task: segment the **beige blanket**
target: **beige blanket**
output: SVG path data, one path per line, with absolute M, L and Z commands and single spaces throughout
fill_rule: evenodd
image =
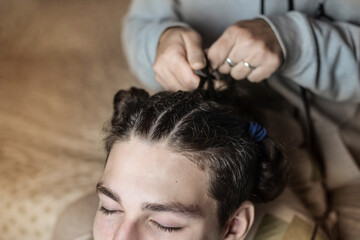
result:
M 93 191 L 100 176 L 104 158 L 101 129 L 105 121 L 111 116 L 112 108 L 111 104 L 113 96 L 118 89 L 139 85 L 128 71 L 122 53 L 120 39 L 121 18 L 128 5 L 127 1 L 104 0 L 70 1 L 22 0 L 18 1 L 0 1 L 0 234 L 0 240 L 50 240 L 58 217 L 72 203 Z

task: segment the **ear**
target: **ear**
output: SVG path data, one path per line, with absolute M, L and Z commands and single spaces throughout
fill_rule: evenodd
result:
M 226 229 L 224 240 L 244 240 L 249 231 L 253 223 L 254 219 L 254 205 L 249 201 L 244 201 L 236 211 L 234 215 L 230 218 L 227 224 Z

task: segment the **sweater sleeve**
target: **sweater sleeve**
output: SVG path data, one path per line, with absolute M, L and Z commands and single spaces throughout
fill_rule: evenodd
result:
M 278 73 L 281 76 L 287 78 L 321 96 L 338 101 L 343 101 L 360 102 L 360 27 L 353 24 L 341 22 L 332 22 L 317 20 L 298 12 L 290 12 L 284 15 L 274 16 L 262 16 L 262 18 L 268 22 L 277 36 L 284 53 L 284 63 Z
M 152 68 L 156 55 L 156 52 L 159 38 L 166 29 L 173 27 L 188 27 L 185 23 L 180 21 L 176 13 L 174 3 L 177 1 L 163 0 L 133 0 L 128 13 L 123 22 L 122 36 L 123 48 L 131 70 L 145 86 L 153 90 L 158 90 L 162 88 L 160 86 L 155 80 L 154 72 Z

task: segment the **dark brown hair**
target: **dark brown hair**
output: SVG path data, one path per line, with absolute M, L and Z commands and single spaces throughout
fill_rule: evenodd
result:
M 274 199 L 285 188 L 288 172 L 288 167 L 281 149 L 277 143 L 268 136 L 257 142 L 249 133 L 249 121 L 255 119 L 246 104 L 246 99 L 237 98 L 231 102 L 236 101 L 236 107 L 226 104 L 229 100 L 226 91 L 217 93 L 210 97 L 206 90 L 197 90 L 190 92 L 181 91 L 173 92 L 164 91 L 151 96 L 144 90 L 135 88 L 128 90 L 122 90 L 117 93 L 114 99 L 114 111 L 109 130 L 109 134 L 106 140 L 106 148 L 108 155 L 115 141 L 128 141 L 132 136 L 152 143 L 165 142 L 172 151 L 185 155 L 202 169 L 209 172 L 209 196 L 216 200 L 218 207 L 219 226 L 224 226 L 231 216 L 244 200 L 249 200 L 259 202 L 264 202 Z

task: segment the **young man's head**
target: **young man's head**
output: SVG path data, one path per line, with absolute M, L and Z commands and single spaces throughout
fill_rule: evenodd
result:
M 287 166 L 281 151 L 273 140 L 265 136 L 259 137 L 250 129 L 249 116 L 232 108 L 209 100 L 203 92 L 163 92 L 150 97 L 145 91 L 133 88 L 128 91 L 120 91 L 114 98 L 114 113 L 111 124 L 110 133 L 106 140 L 106 148 L 108 152 L 107 163 L 102 177 L 97 187 L 100 200 L 99 209 L 94 222 L 94 240 L 109 239 L 152 239 L 193 240 L 202 239 L 215 240 L 232 239 L 237 240 L 244 239 L 252 224 L 254 213 L 253 201 L 267 201 L 276 197 L 284 188 L 287 175 Z

